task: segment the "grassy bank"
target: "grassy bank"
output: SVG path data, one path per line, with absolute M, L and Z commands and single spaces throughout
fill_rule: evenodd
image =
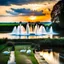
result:
M 0 45 L 0 50 L 2 51 L 0 52 L 0 64 L 7 64 L 8 61 L 9 60 L 9 56 L 11 56 L 9 54 L 8 55 L 7 54 L 3 54 L 4 51 L 8 51 L 8 48 L 10 48 L 11 49 L 11 47 L 7 47 L 5 48 L 5 45 Z M 4 48 L 5 48 L 5 49 Z
M 17 45 L 15 46 L 15 50 L 16 62 L 18 64 L 27 64 L 27 61 L 25 60 L 28 60 L 32 62 L 32 64 L 38 64 L 38 63 L 34 56 L 33 52 L 30 53 L 32 54 L 28 55 L 25 53 L 20 53 L 20 50 L 25 48 L 27 50 L 29 48 L 32 50 L 29 45 Z
M 57 46 L 55 47 L 59 46 L 58 47 L 62 46 L 60 47 L 64 46 L 64 38 L 54 39 L 55 38 L 51 39 L 49 38 L 45 39 L 41 38 L 42 39 L 0 39 L 0 44 L 7 44 L 7 42 L 10 42 L 10 44 L 14 43 L 16 45 L 33 45 L 31 44 L 38 45 L 42 45 L 42 48 L 44 46 L 45 47 L 50 46 L 48 47 L 52 46 L 50 47 Z
M 48 45 L 53 46 L 63 46 L 64 44 L 64 39 L 58 38 L 60 39 L 53 39 L 55 38 L 51 39 L 49 38 L 45 39 L 47 38 L 43 39 L 44 38 L 40 39 L 14 39 L 10 40 L 12 39 L 9 40 L 14 42 L 15 42 L 15 45 L 23 44 L 24 45 L 25 44 L 26 45 L 30 44 L 30 46 L 33 42 L 36 46 L 36 44 L 41 45 L 45 46 L 43 45 L 48 46 L 50 46 Z
M 17 23 L 0 23 L 0 26 L 17 26 L 19 24 Z
M 6 47 L 6 46 L 2 44 L 1 46 L 0 44 L 0 51 Z
M 1 33 L 10 32 L 13 30 L 14 26 L 18 26 L 20 24 L 18 23 L 0 23 L 0 31 Z M 26 25 L 24 24 L 23 24 L 24 26 Z

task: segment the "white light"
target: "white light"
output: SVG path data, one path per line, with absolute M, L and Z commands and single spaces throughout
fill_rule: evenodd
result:
M 29 17 L 31 20 L 35 20 L 36 18 L 36 16 L 31 16 Z

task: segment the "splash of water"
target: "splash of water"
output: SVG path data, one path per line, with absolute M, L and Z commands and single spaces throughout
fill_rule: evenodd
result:
M 36 24 L 33 32 L 30 32 L 30 30 L 29 23 L 27 23 L 26 27 L 26 31 L 25 28 L 20 24 L 16 29 L 16 26 L 14 27 L 12 33 L 10 34 L 19 36 L 20 34 L 20 36 L 25 35 L 26 36 L 27 35 L 31 35 L 29 36 L 34 35 L 34 36 L 37 35 L 45 35 L 43 34 L 48 35 L 52 34 L 53 35 L 58 33 L 53 32 L 53 30 L 52 26 L 50 27 L 49 32 L 46 31 L 44 26 L 42 26 L 38 27 L 40 26 Z
M 52 25 L 49 30 L 49 33 L 54 33 L 53 30 Z
M 54 32 L 52 26 L 51 26 L 48 33 L 47 34 L 57 35 L 59 33 Z
M 29 29 L 29 24 L 27 22 L 26 29 L 26 34 L 30 35 L 29 34 L 30 30 Z
M 14 27 L 12 33 L 10 34 L 15 35 L 20 35 L 25 34 L 25 28 L 20 24 L 16 29 L 16 26 Z
M 44 26 L 40 26 L 39 30 L 39 34 L 46 34 L 46 30 L 45 30 Z
M 34 31 L 35 34 L 39 33 L 38 32 L 38 25 L 36 24 Z
M 16 26 L 15 26 L 12 31 L 12 34 L 16 34 Z

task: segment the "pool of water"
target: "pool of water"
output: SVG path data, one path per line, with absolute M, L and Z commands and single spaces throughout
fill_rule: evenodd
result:
M 62 48 L 58 47 L 60 48 L 49 49 L 45 49 L 39 52 L 40 53 L 40 57 L 41 56 L 48 62 L 46 63 L 53 64 L 64 64 L 64 48 Z
M 0 33 L 0 38 L 4 38 L 13 39 L 20 39 L 18 38 L 23 39 L 32 39 L 45 38 L 54 38 L 52 37 L 56 38 L 60 38 L 58 36 L 54 36 L 50 34 L 46 35 L 37 35 L 39 36 L 35 35 L 23 36 L 18 36 L 12 35 L 9 33 Z

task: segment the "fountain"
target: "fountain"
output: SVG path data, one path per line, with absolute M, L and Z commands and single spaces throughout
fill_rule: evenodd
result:
M 25 33 L 25 28 L 20 24 L 16 29 L 16 26 L 14 27 L 12 32 L 11 35 L 20 36 L 24 35 Z
M 16 25 L 13 29 L 11 34 L 16 34 Z
M 21 24 L 17 27 L 16 31 L 16 35 L 17 35 L 21 36 L 25 34 L 25 29 Z
M 35 35 L 42 35 L 46 34 L 46 30 L 45 30 L 44 26 L 40 26 L 40 27 L 36 24 L 34 31 Z
M 39 30 L 39 34 L 47 34 L 46 30 L 45 30 L 44 26 L 40 26 Z
M 11 35 L 20 36 L 37 36 L 41 35 L 46 34 L 45 28 L 42 26 L 41 25 L 39 29 L 39 27 L 36 23 L 36 25 L 33 32 L 30 31 L 29 24 L 27 23 L 26 27 L 26 31 L 25 28 L 20 24 L 16 29 L 16 25 L 13 29 Z
M 52 25 L 49 30 L 49 33 L 54 33 L 53 30 Z
M 52 26 L 51 26 L 49 30 L 50 31 L 46 33 L 48 34 L 57 35 L 59 33 L 54 32 Z
M 37 34 L 38 32 L 38 25 L 36 24 L 34 29 L 34 33 Z
M 22 31 L 21 26 L 22 25 L 19 25 L 16 30 L 16 35 L 21 35 L 21 29 Z
M 29 35 L 30 31 L 29 28 L 29 24 L 27 22 L 26 29 L 26 35 Z
M 50 22 L 45 22 L 41 23 L 45 26 L 46 29 L 46 32 L 49 32 L 49 28 L 52 24 L 51 20 Z
M 30 30 L 29 23 L 27 23 L 26 28 L 26 30 L 21 24 L 17 27 L 15 26 L 12 31 L 11 35 L 16 36 L 20 36 L 18 37 L 24 36 L 28 36 L 26 37 L 33 36 L 40 36 L 47 35 L 51 36 L 51 39 L 53 35 L 57 35 L 59 33 L 55 33 L 53 30 L 52 25 L 48 31 L 47 31 L 44 26 L 41 25 L 39 28 L 39 25 L 36 24 L 34 29 L 35 30 L 31 32 Z M 49 25 L 50 25 L 50 24 L 49 23 Z
M 54 32 L 52 26 L 51 26 L 49 30 L 49 32 L 47 32 L 47 36 L 48 34 L 50 38 L 53 38 L 53 35 L 58 35 L 58 33 Z
M 50 22 L 44 22 L 42 23 L 46 27 L 46 33 L 44 33 L 48 35 L 48 34 L 57 35 L 58 33 L 57 33 L 53 31 L 53 29 L 51 25 L 52 25 L 52 22 L 51 21 Z M 49 29 L 49 27 L 51 28 Z M 51 27 L 50 27 L 51 26 Z

